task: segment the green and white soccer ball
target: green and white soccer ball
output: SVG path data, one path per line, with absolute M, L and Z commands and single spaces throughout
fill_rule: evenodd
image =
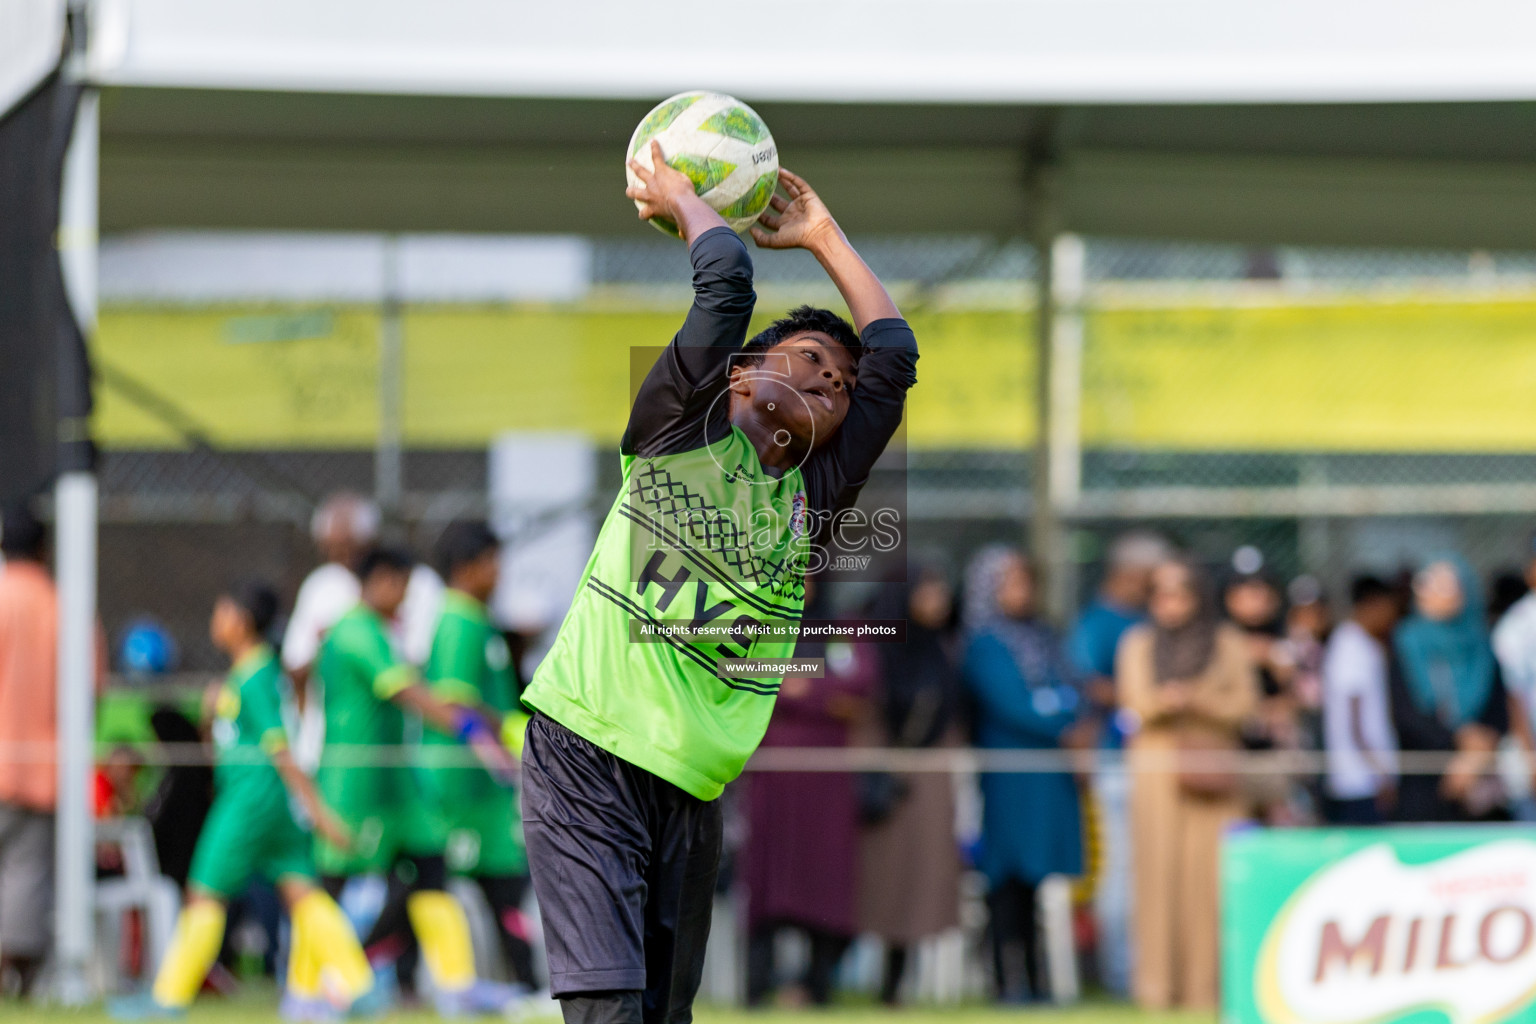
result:
M 639 181 L 627 164 L 631 158 L 649 169 L 652 165 L 650 141 L 659 141 L 666 163 L 691 178 L 697 194 L 737 232 L 746 230 L 767 208 L 778 179 L 778 158 L 775 143 L 765 123 L 749 106 L 727 95 L 702 91 L 681 93 L 660 103 L 643 119 L 631 137 L 626 156 L 626 177 L 631 186 Z M 656 217 L 649 222 L 661 230 L 677 237 L 678 227 L 667 218 Z

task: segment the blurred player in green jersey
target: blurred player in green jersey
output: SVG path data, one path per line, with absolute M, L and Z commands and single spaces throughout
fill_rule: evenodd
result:
M 500 928 L 503 950 L 515 982 L 534 987 L 528 920 L 520 908 L 530 882 L 516 798 L 479 766 L 465 764 L 464 756 L 445 735 L 428 731 L 423 734 L 419 778 L 429 806 L 435 811 L 449 873 L 474 878 Z M 487 605 L 499 579 L 500 544 L 485 522 L 456 522 L 446 529 L 436 548 L 437 568 L 448 584 L 425 669 L 428 686 L 443 700 L 470 706 L 485 705 L 503 717 L 503 738 L 512 750 L 520 749 L 527 715 L 520 710 L 510 650 L 502 634 L 493 626 Z M 398 938 L 404 942 L 404 891 L 397 886 L 380 918 L 394 921 Z
M 373 975 L 353 929 L 335 902 L 318 886 L 309 836 L 296 822 L 289 801 L 295 798 L 318 833 L 339 848 L 350 844 L 349 833 L 290 756 L 281 714 L 281 671 L 274 652 L 263 640 L 278 607 L 272 590 L 255 582 L 238 585 L 216 600 L 210 626 L 212 639 L 234 664 L 218 696 L 213 736 L 217 752 L 215 779 L 217 795 L 197 843 L 190 874 L 188 901 L 150 993 L 112 1005 L 113 1015 L 130 1019 L 180 1016 L 192 1002 L 222 945 L 227 902 L 242 891 L 251 877 L 260 873 L 275 882 L 291 915 L 294 932 L 282 1013 L 290 1020 L 331 1020 L 373 989 Z
M 406 552 L 377 547 L 363 556 L 358 571 L 362 600 L 329 630 L 316 663 L 325 696 L 325 741 L 317 777 L 318 788 L 351 832 L 351 841 L 343 845 L 321 838 L 315 856 L 327 889 L 335 897 L 353 875 L 404 871 L 409 879 L 408 918 L 435 986 L 438 1010 L 446 1015 L 501 1010 L 515 997 L 509 989 L 476 979 L 469 929 L 461 907 L 447 891 L 442 831 L 422 797 L 419 782 L 400 756 L 405 745 L 408 715 L 420 719 L 425 726 L 469 746 L 489 771 L 506 782 L 516 765 L 499 741 L 500 714 L 478 701 L 445 701 L 426 688 L 418 672 L 399 657 L 390 638 L 389 623 L 402 604 L 414 562 Z M 382 917 L 364 943 L 372 954 L 394 926 Z

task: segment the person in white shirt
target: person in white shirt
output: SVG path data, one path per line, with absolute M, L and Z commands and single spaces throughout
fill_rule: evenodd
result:
M 1324 746 L 1326 753 L 1326 811 L 1329 822 L 1341 825 L 1373 825 L 1382 823 L 1395 800 L 1398 771 L 1398 748 L 1389 705 L 1389 641 L 1402 609 L 1397 593 L 1377 577 L 1363 576 L 1352 585 L 1352 616 L 1333 631 L 1323 661 Z
M 297 722 L 290 723 L 296 760 L 302 766 L 311 768 L 317 763 L 324 734 L 323 697 L 318 680 L 310 679 L 311 667 L 330 628 L 360 601 L 360 587 L 354 572 L 355 563 L 378 536 L 381 514 L 374 503 L 356 494 L 340 492 L 325 498 L 311 520 L 311 534 L 322 561 L 301 584 L 283 639 L 281 661 L 294 686 L 300 713 Z M 405 599 L 396 622 L 392 623 L 392 634 L 403 659 L 420 667 L 428 656 L 444 592 L 443 580 L 429 567 L 419 564 L 412 572 Z
M 405 598 L 394 626 L 396 641 L 405 660 L 418 668 L 424 666 L 429 656 L 443 604 L 446 587 L 444 580 L 435 569 L 423 563 L 417 563 L 410 575 Z
M 324 735 L 323 698 L 317 681 L 310 680 L 311 669 L 324 638 L 331 627 L 360 600 L 360 587 L 353 570 L 358 559 L 377 534 L 380 520 L 377 506 L 359 495 L 342 492 L 327 497 L 316 510 L 311 521 L 311 536 L 323 561 L 302 582 L 284 634 L 280 655 L 283 667 L 293 684 L 299 715 L 297 722 L 289 723 L 296 762 L 311 770 L 318 762 Z
M 1511 731 L 1523 748 L 1528 758 L 1536 759 L 1536 541 L 1533 541 L 1531 555 L 1525 570 L 1525 579 L 1530 591 L 1513 605 L 1500 619 L 1492 634 L 1492 641 L 1511 703 Z M 1530 790 L 1515 806 L 1516 817 L 1526 821 L 1536 821 L 1536 766 L 1532 768 Z
M 372 502 L 355 494 L 339 493 L 330 496 L 316 509 L 311 521 L 311 535 L 323 562 L 309 573 L 300 588 L 284 635 L 281 656 L 283 666 L 301 691 L 325 634 L 336 621 L 359 601 L 359 585 L 354 573 L 355 562 L 365 548 L 376 538 L 379 525 L 379 511 Z

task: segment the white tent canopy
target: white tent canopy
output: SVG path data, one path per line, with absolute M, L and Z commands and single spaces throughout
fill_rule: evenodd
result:
M 1022 184 L 1030 154 L 1055 166 L 1058 220 L 1088 234 L 1301 243 L 1526 248 L 1536 236 L 1536 44 L 1536 7 L 1518 0 L 1299 0 L 1286 4 L 1235 4 L 1221 0 L 791 0 L 770 6 L 750 45 L 721 46 L 720 18 L 668 18 L 664 40 L 630 5 L 607 0 L 538 4 L 482 0 L 102 0 L 92 43 L 91 74 L 103 84 L 102 225 L 108 232 L 150 227 L 617 233 L 637 230 L 618 186 L 624 141 L 649 104 L 682 88 L 722 88 L 756 105 L 774 130 L 785 163 L 815 180 L 853 231 L 1019 233 L 1027 213 Z
M 0 115 L 8 110 L 32 91 L 57 64 L 64 37 L 65 26 L 63 0 L 0 0 Z
M 146 86 L 528 97 L 651 98 L 702 85 L 765 100 L 815 102 L 1075 104 L 1092 103 L 1368 102 L 1536 99 L 1536 8 L 1519 0 L 1290 0 L 1286 3 L 1233 3 L 1227 0 L 784 0 L 752 11 L 730 5 L 709 13 L 661 6 L 658 20 L 623 0 L 534 3 L 499 0 L 220 0 L 104 0 L 95 68 L 106 83 Z

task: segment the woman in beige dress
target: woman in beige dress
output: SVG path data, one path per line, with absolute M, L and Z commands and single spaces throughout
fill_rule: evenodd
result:
M 1221 752 L 1238 750 L 1240 724 L 1256 709 L 1258 694 L 1257 678 L 1241 632 L 1218 621 L 1202 576 L 1191 563 L 1165 562 L 1153 573 L 1149 623 L 1126 634 L 1117 655 L 1117 690 L 1122 709 L 1137 727 L 1127 747 L 1132 783 L 1135 966 L 1133 986 L 1136 1002 L 1144 1008 L 1212 1009 L 1217 1005 L 1219 981 L 1219 851 L 1223 831 L 1246 812 L 1238 775 L 1220 770 Z

